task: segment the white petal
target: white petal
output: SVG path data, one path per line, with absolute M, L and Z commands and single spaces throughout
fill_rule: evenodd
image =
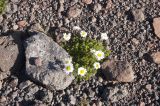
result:
M 81 67 L 79 68 L 78 69 L 78 75 L 84 76 L 86 73 L 87 72 L 85 68 Z M 84 73 L 83 74 L 79 72 L 82 70 L 84 70 Z
M 95 69 L 99 69 L 100 67 L 100 63 L 99 62 L 95 62 L 93 66 L 94 66 Z

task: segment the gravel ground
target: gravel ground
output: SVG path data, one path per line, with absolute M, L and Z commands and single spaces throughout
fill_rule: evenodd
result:
M 155 35 L 152 23 L 154 18 L 160 16 L 160 0 L 92 0 L 81 0 L 84 1 L 88 1 L 88 3 L 84 3 L 79 0 L 9 0 L 6 10 L 0 17 L 0 27 L 1 35 L 5 34 L 11 31 L 20 31 L 25 33 L 29 26 L 35 23 L 39 23 L 45 30 L 49 36 L 61 36 L 63 32 L 74 32 L 73 29 L 77 26 L 86 31 L 92 36 L 99 37 L 100 33 L 104 32 L 108 34 L 109 40 L 109 47 L 112 52 L 110 57 L 119 60 L 125 60 L 131 63 L 132 66 L 135 73 L 135 77 L 134 81 L 129 83 L 111 82 L 106 81 L 100 77 L 101 73 L 88 81 L 84 81 L 78 84 L 74 82 L 70 85 L 67 89 L 59 91 L 50 91 L 46 89 L 42 86 L 34 82 L 29 81 L 27 77 L 23 73 L 26 69 L 22 69 L 19 73 L 14 73 L 6 79 L 0 82 L 0 86 L 2 86 L 0 92 L 1 97 L 0 101 L 0 105 L 5 106 L 5 105 L 14 106 L 43 106 L 42 104 L 46 105 L 63 106 L 80 105 L 81 101 L 92 106 L 106 106 L 110 105 L 117 106 L 123 106 L 127 105 L 138 106 L 160 106 L 160 97 L 159 99 L 160 91 L 160 65 L 159 65 L 150 60 L 150 54 L 154 52 L 160 51 L 160 39 Z M 129 92 L 123 95 L 124 97 L 120 99 L 112 100 L 107 99 L 108 97 L 104 95 L 105 89 L 114 89 L 114 88 L 124 89 Z M 118 97 L 121 94 L 117 94 Z

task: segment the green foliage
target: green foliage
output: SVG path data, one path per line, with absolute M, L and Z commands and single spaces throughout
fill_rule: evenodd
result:
M 98 62 L 95 56 L 92 52 L 91 54 L 91 49 L 100 50 L 104 52 L 105 53 L 105 57 L 108 57 L 110 53 L 110 51 L 108 50 L 106 50 L 105 46 L 102 41 L 97 41 L 99 40 L 88 38 L 90 37 L 83 38 L 79 35 L 74 35 L 74 37 L 73 35 L 69 41 L 67 41 L 63 42 L 62 46 L 72 57 L 72 59 L 74 67 L 73 75 L 75 76 L 78 81 L 80 81 L 84 79 L 87 80 L 91 77 L 97 73 L 97 71 L 94 67 L 93 64 L 96 62 Z M 85 76 L 79 76 L 78 73 L 78 69 L 79 67 L 83 67 L 87 69 L 87 72 Z M 99 62 L 100 62 L 104 61 L 102 60 L 100 61 Z
M 0 0 L 0 14 L 4 11 L 6 4 L 6 0 Z

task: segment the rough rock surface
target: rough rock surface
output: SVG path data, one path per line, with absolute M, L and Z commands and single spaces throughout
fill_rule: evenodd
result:
M 142 9 L 136 9 L 132 11 L 133 15 L 134 15 L 134 19 L 135 21 L 139 21 L 142 22 L 145 18 L 143 11 L 145 10 Z
M 153 25 L 155 34 L 160 38 L 160 17 L 156 18 L 154 18 L 153 21 Z
M 156 52 L 152 54 L 152 58 L 155 63 L 160 64 L 160 52 Z
M 75 5 L 75 6 L 70 7 L 68 11 L 68 16 L 71 18 L 75 18 L 79 16 L 81 14 L 82 10 L 80 9 Z
M 116 102 L 125 97 L 127 97 L 128 93 L 127 89 L 123 87 L 119 88 L 117 87 L 113 87 L 115 88 L 106 88 L 103 93 L 104 94 L 102 94 L 104 99 L 110 100 L 112 102 Z
M 68 53 L 56 43 L 50 38 L 46 36 L 47 35 L 40 33 L 38 33 L 34 35 L 27 39 L 26 44 L 26 72 L 32 79 L 41 83 L 53 90 L 55 88 L 56 90 L 60 90 L 64 89 L 69 86 L 74 78 L 72 75 L 67 75 L 64 71 L 63 73 L 64 63 L 64 59 L 69 57 Z M 42 63 L 41 64 L 37 64 L 37 62 L 38 61 L 42 61 L 38 63 Z
M 0 80 L 1 80 L 7 77 L 10 73 L 10 71 L 16 70 L 20 69 L 20 68 L 22 64 L 19 63 L 23 63 L 22 60 L 22 51 L 20 37 L 17 35 L 10 35 L 8 36 L 1 36 L 0 39 Z
M 92 2 L 92 0 L 82 0 L 83 3 L 87 4 L 91 4 Z
M 105 62 L 102 64 L 102 72 L 106 79 L 109 80 L 116 80 L 120 82 L 132 82 L 134 79 L 134 73 L 132 69 L 132 67 L 128 62 L 124 61 L 118 61 L 113 60 Z

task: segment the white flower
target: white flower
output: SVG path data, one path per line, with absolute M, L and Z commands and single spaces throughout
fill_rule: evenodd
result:
M 108 40 L 108 37 L 106 33 L 101 33 L 101 39 L 104 40 Z
M 78 69 L 78 75 L 84 76 L 86 73 L 87 72 L 85 68 L 81 67 L 79 68 Z
M 104 55 L 104 51 L 103 53 L 100 49 L 99 51 L 97 51 L 94 53 L 97 59 L 98 60 L 102 60 L 105 56 Z
M 72 62 L 72 58 L 65 58 L 64 60 L 65 64 L 71 64 Z
M 90 49 L 91 54 L 92 53 L 95 53 L 97 51 L 94 49 Z
M 87 32 L 83 31 L 80 32 L 81 37 L 86 37 L 87 36 Z
M 95 69 L 99 69 L 100 67 L 100 63 L 99 62 L 95 62 L 93 65 Z
M 68 74 L 72 72 L 73 72 L 74 69 L 73 64 L 65 64 L 65 66 L 64 71 Z
M 71 33 L 65 34 L 67 33 L 63 33 L 63 36 L 64 40 L 69 41 L 71 37 Z

